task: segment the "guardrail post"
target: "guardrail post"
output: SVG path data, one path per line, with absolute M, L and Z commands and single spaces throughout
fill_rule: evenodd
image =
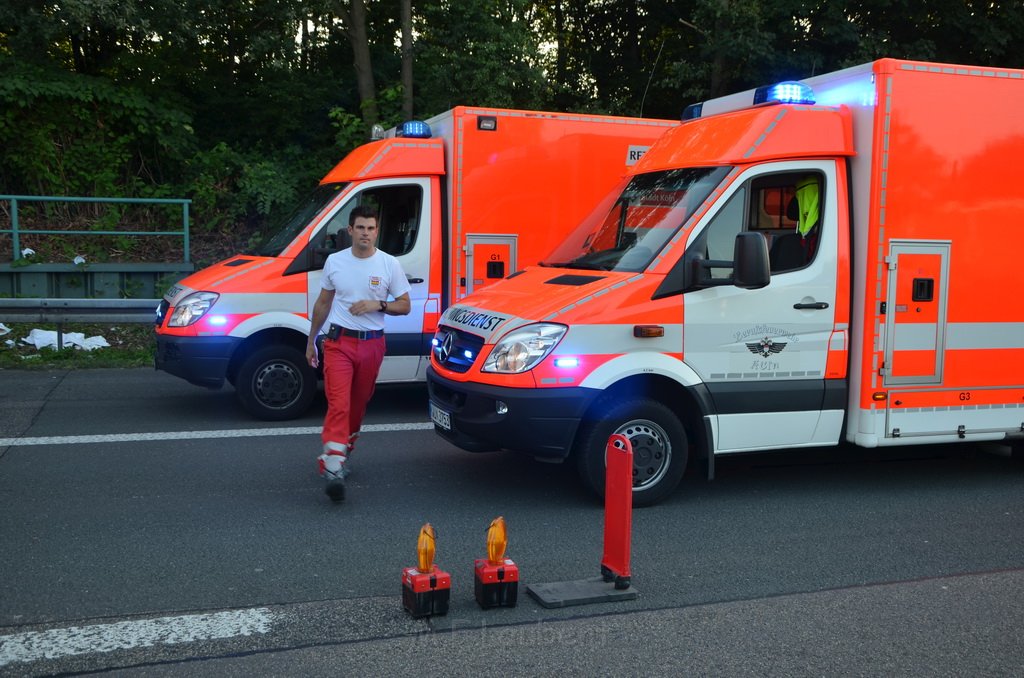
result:
M 189 202 L 182 202 L 183 214 L 183 239 L 184 263 L 190 263 L 190 245 L 189 222 Z
M 18 208 L 18 199 L 13 197 L 10 199 L 11 207 L 12 241 L 13 251 L 13 259 L 16 260 L 21 258 L 21 253 L 19 233 Z

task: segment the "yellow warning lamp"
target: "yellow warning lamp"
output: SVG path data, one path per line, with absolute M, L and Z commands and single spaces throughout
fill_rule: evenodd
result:
M 422 573 L 432 572 L 435 568 L 434 564 L 435 550 L 436 546 L 435 541 L 435 532 L 430 523 L 426 523 L 422 527 L 419 534 L 417 546 L 418 564 L 418 571 Z
M 490 525 L 487 531 L 487 539 L 488 563 L 491 565 L 499 565 L 503 563 L 508 540 L 506 524 L 503 517 L 500 516 L 491 521 Z

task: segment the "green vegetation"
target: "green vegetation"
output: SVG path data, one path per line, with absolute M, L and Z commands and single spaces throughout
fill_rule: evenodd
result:
M 34 345 L 21 342 L 32 329 L 56 330 L 56 325 L 44 323 L 15 323 L 6 325 L 12 331 L 0 337 L 0 369 L 57 369 L 153 367 L 155 340 L 152 326 L 148 324 L 69 324 L 62 327 L 64 334 L 75 332 L 83 333 L 85 337 L 102 336 L 111 346 L 86 351 L 66 344 L 61 351 L 51 348 L 36 349 Z M 8 345 L 6 341 L 12 341 L 14 345 Z
M 98 197 L 191 199 L 191 259 L 199 268 L 248 247 L 263 236 L 347 152 L 366 141 L 373 123 L 388 127 L 410 118 L 425 119 L 459 104 L 676 118 L 688 103 L 780 80 L 806 77 L 885 57 L 1024 68 L 1024 3 L 999 0 L 869 0 L 853 3 L 782 0 L 433 0 L 275 0 L 65 0 L 58 3 L 0 2 L 0 194 Z M 31 229 L 161 231 L 180 228 L 179 208 L 25 203 L 20 210 L 21 227 Z M 25 235 L 19 246 L 36 250 L 33 262 L 67 262 L 80 253 L 90 263 L 182 261 L 179 238 Z M 151 364 L 149 327 L 97 328 L 115 346 L 90 353 L 68 349 L 61 353 L 0 346 L 0 367 Z M 0 263 L 14 260 L 12 237 L 0 233 Z M 0 200 L 0 229 L 10 227 L 10 203 Z M 954 105 L 984 106 L 984 102 L 950 102 Z M 19 328 L 6 339 L 29 331 Z
M 461 104 L 676 118 L 690 102 L 778 80 L 809 76 L 884 56 L 1008 67 L 1024 67 L 1024 4 L 1013 2 L 878 0 L 849 4 L 784 0 L 505 0 L 371 0 L 254 2 L 247 0 L 68 0 L 58 3 L 0 3 L 0 193 L 108 197 L 186 197 L 192 199 L 193 261 L 202 265 L 259 237 L 346 152 L 365 141 L 372 123 L 388 127 L 410 117 L 425 118 Z M 174 223 L 174 211 L 95 207 L 83 209 L 26 206 L 23 226 L 134 230 Z M 89 262 L 155 260 L 168 255 L 149 238 L 123 239 L 87 251 Z M 64 261 L 87 246 L 54 238 L 30 239 L 23 245 L 37 250 L 37 261 Z M 13 259 L 9 236 L 0 235 L 0 262 Z M 0 224 L 8 206 L 0 201 Z

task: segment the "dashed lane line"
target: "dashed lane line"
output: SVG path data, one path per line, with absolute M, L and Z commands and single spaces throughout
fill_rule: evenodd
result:
M 19 446 L 60 445 L 129 442 L 210 439 L 320 434 L 321 426 L 313 427 L 289 427 L 161 432 L 88 435 L 9 438 L 0 438 L 0 448 Z M 426 422 L 367 425 L 362 427 L 361 432 L 386 432 L 434 429 L 434 424 Z
M 222 612 L 88 625 L 41 631 L 26 632 L 0 636 L 0 668 L 9 664 L 57 659 L 68 656 L 192 642 L 270 633 L 273 620 L 273 614 L 266 607 Z

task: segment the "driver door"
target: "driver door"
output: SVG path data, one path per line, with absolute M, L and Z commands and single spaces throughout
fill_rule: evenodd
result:
M 421 358 L 427 354 L 423 332 L 425 314 L 429 305 L 428 281 L 431 262 L 431 182 L 428 177 L 372 181 L 356 186 L 310 238 L 310 246 L 343 249 L 350 245 L 347 232 L 349 214 L 357 205 L 370 205 L 378 209 L 379 237 L 377 248 L 398 258 L 410 284 L 411 311 L 406 316 L 387 316 L 385 323 L 387 353 L 377 382 L 415 381 L 419 378 Z M 309 271 L 307 278 L 307 313 L 311 314 L 313 305 L 321 290 L 322 260 L 317 269 Z

